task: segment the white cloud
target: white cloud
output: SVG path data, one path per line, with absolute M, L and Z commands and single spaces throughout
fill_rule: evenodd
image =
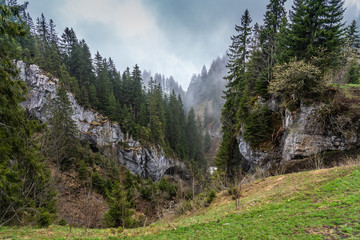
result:
M 345 6 L 348 8 L 356 7 L 358 12 L 359 10 L 360 12 L 360 0 L 345 0 Z
M 61 11 L 75 22 L 86 21 L 97 22 L 105 24 L 115 28 L 118 33 L 125 37 L 134 37 L 143 35 L 157 30 L 154 17 L 152 15 L 142 4 L 140 0 L 124 0 L 120 1 L 114 0 L 104 0 L 100 1 L 96 0 L 66 0 L 66 1 Z
M 114 61 L 118 70 L 124 71 L 126 67 L 131 67 L 138 64 L 141 70 L 149 70 L 153 73 L 157 72 L 169 77 L 171 75 L 181 84 L 184 90 L 186 90 L 191 78 L 192 74 L 200 72 L 201 68 L 203 64 L 210 64 L 209 59 L 213 59 L 218 55 L 222 55 L 222 52 L 215 53 L 213 48 L 209 49 L 203 53 L 204 46 L 215 46 L 219 44 L 223 36 L 228 36 L 223 27 L 213 32 L 205 39 L 199 38 L 195 38 L 188 33 L 176 37 L 164 29 L 160 27 L 159 23 L 161 11 L 155 8 L 151 8 L 145 4 L 143 0 L 57 0 L 64 1 L 58 13 L 61 15 L 62 22 L 69 27 L 73 27 L 79 39 L 84 38 L 89 45 L 93 53 L 98 50 L 103 57 L 111 57 Z M 99 26 L 103 28 L 99 30 Z
M 75 31 L 86 34 L 80 27 L 84 22 L 97 24 L 100 23 L 110 28 L 115 33 L 104 36 L 106 38 L 116 37 L 116 39 L 106 39 L 107 46 L 98 49 L 103 56 L 108 56 L 115 60 L 118 70 L 123 71 L 127 66 L 131 67 L 138 63 L 141 69 L 146 69 L 152 71 L 153 73 L 158 72 L 168 76 L 172 75 L 185 89 L 191 77 L 191 73 L 200 71 L 191 62 L 178 56 L 172 50 L 171 41 L 161 30 L 157 25 L 155 15 L 149 8 L 142 4 L 141 0 L 104 0 L 100 1 L 96 0 L 80 0 L 74 1 L 70 0 L 66 0 L 61 15 L 66 16 L 67 22 L 71 22 L 71 26 L 75 27 Z M 85 35 L 85 40 L 91 42 Z

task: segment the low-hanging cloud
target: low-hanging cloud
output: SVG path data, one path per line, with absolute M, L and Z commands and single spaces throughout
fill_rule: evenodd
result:
M 74 1 L 70 0 L 65 0 L 64 8 L 62 10 L 63 14 L 71 18 L 76 22 L 86 21 L 99 22 L 109 25 L 116 29 L 116 33 L 120 34 L 124 37 L 140 37 L 144 35 L 158 30 L 153 16 L 144 6 L 140 0 L 124 0 L 120 1 L 114 0 L 104 0 L 100 1 L 96 0 L 78 0 Z
M 185 82 L 191 77 L 191 73 L 198 71 L 197 67 L 190 61 L 180 54 L 176 54 L 176 49 L 172 44 L 172 37 L 168 35 L 160 28 L 153 10 L 147 6 L 140 0 L 106 0 L 100 1 L 90 0 L 76 0 L 78 1 L 65 0 L 64 7 L 61 12 L 77 31 L 77 28 L 83 37 L 88 41 L 90 46 L 96 45 L 99 49 L 91 49 L 94 51 L 99 50 L 104 57 L 108 56 L 114 59 L 119 70 L 124 70 L 127 66 L 131 67 L 137 64 L 143 69 L 147 69 L 153 72 L 160 72 L 168 76 L 173 75 L 183 86 L 188 84 Z M 85 37 L 89 35 L 93 37 L 90 39 Z M 87 30 L 83 31 L 85 24 Z M 97 26 L 92 28 L 89 26 Z

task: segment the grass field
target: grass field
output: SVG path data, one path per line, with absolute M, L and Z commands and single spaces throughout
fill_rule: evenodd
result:
M 166 219 L 144 228 L 130 229 L 119 233 L 114 229 L 100 229 L 90 230 L 87 239 L 345 239 L 360 239 L 360 166 L 348 166 L 270 177 L 262 180 L 258 180 L 244 186 L 239 210 L 235 210 L 234 202 L 226 192 L 220 193 L 214 202 L 210 207 L 199 212 L 190 213 L 174 219 Z M 0 239 L 67 239 L 68 227 L 52 226 L 46 229 L 41 229 L 26 227 L 0 227 Z M 83 230 L 78 228 L 73 230 L 70 239 L 84 239 Z
M 360 86 L 360 84 L 345 84 L 340 87 L 342 88 L 359 88 Z

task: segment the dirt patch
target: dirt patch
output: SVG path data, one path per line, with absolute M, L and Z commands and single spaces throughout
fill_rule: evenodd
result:
M 93 228 L 97 228 L 102 226 L 102 222 L 103 216 L 108 209 L 107 204 L 103 196 L 92 190 L 87 189 L 84 183 L 79 180 L 77 172 L 72 168 L 66 171 L 56 171 L 56 167 L 50 164 L 50 167 L 53 179 L 55 179 L 58 194 L 57 197 L 58 199 L 57 204 L 58 214 L 60 219 L 64 219 L 67 223 L 76 226 L 84 226 L 85 224 Z
M 323 227 L 319 227 L 309 228 L 305 230 L 307 233 L 315 235 L 320 235 L 324 238 L 323 239 L 331 240 L 342 239 L 349 237 L 349 236 L 343 233 L 336 228 L 337 227 L 321 226 Z

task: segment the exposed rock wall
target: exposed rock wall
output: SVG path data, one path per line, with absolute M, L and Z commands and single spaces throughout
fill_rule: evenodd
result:
M 353 116 L 354 117 L 343 125 L 348 124 L 347 129 L 350 130 L 350 134 L 345 135 L 333 130 L 331 124 L 323 126 L 319 123 L 315 116 L 318 116 L 319 111 L 326 105 L 322 103 L 314 103 L 310 105 L 301 104 L 300 108 L 293 112 L 286 109 L 282 111 L 279 104 L 273 99 L 267 102 L 269 109 L 281 115 L 282 120 L 281 135 L 279 140 L 274 143 L 271 150 L 262 150 L 252 148 L 246 143 L 241 135 L 238 135 L 239 151 L 245 161 L 246 165 L 254 169 L 257 166 L 269 167 L 272 162 L 277 161 L 283 163 L 296 159 L 300 159 L 304 158 L 328 151 L 344 151 L 353 149 L 360 146 L 359 125 L 359 117 Z M 348 115 L 348 113 L 342 113 Z
M 81 134 L 81 138 L 86 138 L 94 147 L 110 147 L 112 151 L 118 159 L 119 163 L 125 166 L 131 171 L 136 174 L 140 174 L 142 178 L 150 178 L 156 181 L 162 177 L 168 169 L 172 168 L 180 170 L 185 170 L 184 164 L 178 161 L 166 157 L 163 151 L 160 147 L 145 147 L 122 132 L 119 125 L 115 122 L 111 121 L 94 110 L 86 109 L 78 104 L 73 94 L 68 92 L 69 99 L 71 103 L 74 113 L 72 117 L 75 121 Z M 27 83 L 29 90 L 27 100 L 20 105 L 28 109 L 39 118 L 46 122 L 46 116 L 44 110 L 46 102 L 51 98 L 56 97 L 56 92 L 59 82 L 56 78 L 50 77 L 43 72 L 35 65 L 27 65 L 21 61 L 17 63 L 20 73 L 20 77 Z

